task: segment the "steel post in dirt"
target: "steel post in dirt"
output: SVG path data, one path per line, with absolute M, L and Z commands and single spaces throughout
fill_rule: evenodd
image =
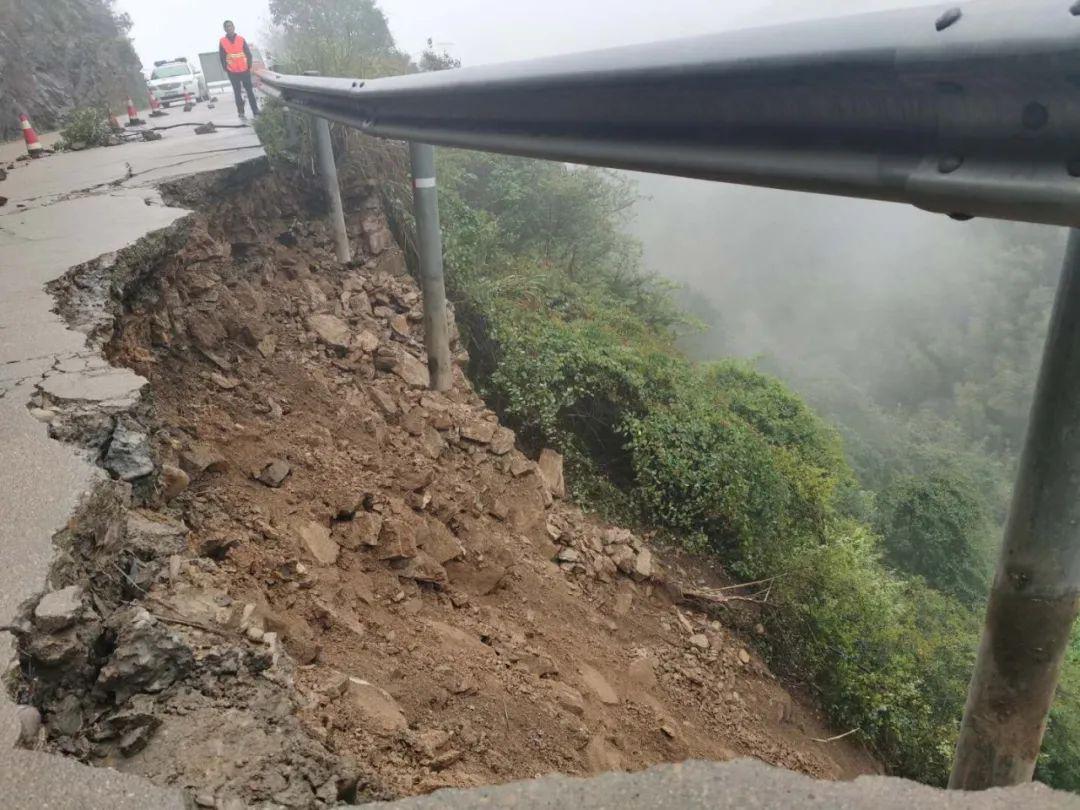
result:
M 453 376 L 450 356 L 442 245 L 437 192 L 434 147 L 425 143 L 409 142 L 414 194 L 414 211 L 418 235 L 426 350 L 427 348 L 431 390 L 442 391 L 451 389 Z
M 316 116 L 312 116 L 315 144 L 320 173 L 330 208 L 330 217 L 337 259 L 343 263 L 351 261 L 351 251 L 347 234 L 336 166 L 329 129 L 329 123 L 326 119 Z
M 1072 230 L 1054 306 L 1033 406 L 975 670 L 969 691 L 949 788 L 975 790 L 1021 783 L 1031 780 L 1070 634 L 1080 603 L 1080 331 L 1080 230 Z

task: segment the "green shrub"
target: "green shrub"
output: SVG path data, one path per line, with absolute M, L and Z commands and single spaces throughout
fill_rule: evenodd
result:
M 108 145 L 113 132 L 109 126 L 107 112 L 98 108 L 89 107 L 76 109 L 66 117 L 61 132 L 61 147 L 67 149 L 74 148 L 83 148 Z
M 909 476 L 900 478 L 885 493 L 879 514 L 879 528 L 884 538 L 889 560 L 903 570 L 923 577 L 931 586 L 954 595 L 970 605 L 984 600 L 989 588 L 993 529 L 982 500 L 973 483 L 966 477 L 954 471 L 940 470 L 934 474 L 918 477 Z

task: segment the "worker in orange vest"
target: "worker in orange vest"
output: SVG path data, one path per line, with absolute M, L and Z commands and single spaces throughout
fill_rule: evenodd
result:
M 233 87 L 238 114 L 241 120 L 246 120 L 242 88 L 246 90 L 253 114 L 256 118 L 260 114 L 251 78 L 251 67 L 253 60 L 250 49 L 244 38 L 236 33 L 234 23 L 228 19 L 224 24 L 225 36 L 220 39 L 219 48 L 219 57 L 223 68 L 226 72 Z

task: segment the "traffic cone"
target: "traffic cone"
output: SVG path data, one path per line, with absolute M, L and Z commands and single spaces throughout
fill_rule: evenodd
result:
M 186 112 L 191 112 L 193 108 L 193 100 L 190 92 L 185 92 L 184 99 L 185 101 L 183 111 Z
M 26 114 L 19 114 L 20 122 L 28 153 L 33 158 L 37 158 L 41 156 L 42 152 L 42 148 L 37 136 Z
M 152 92 L 150 95 L 150 102 L 151 108 L 150 117 L 163 117 L 169 115 L 162 110 L 160 102 Z
M 127 113 L 129 121 L 128 124 L 129 127 L 141 125 L 145 123 L 142 119 L 138 118 L 138 114 L 131 98 L 129 97 L 126 101 Z

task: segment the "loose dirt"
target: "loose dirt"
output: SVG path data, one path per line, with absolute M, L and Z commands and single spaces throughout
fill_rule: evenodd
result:
M 141 403 L 85 440 L 85 430 L 66 431 L 120 470 L 142 470 L 141 436 L 154 471 L 103 487 L 62 536 L 54 586 L 77 586 L 37 618 L 31 605 L 22 632 L 22 699 L 43 709 L 45 724 L 34 743 L 189 789 L 203 807 L 264 803 L 304 808 L 505 781 L 556 771 L 571 774 L 640 769 L 658 762 L 749 756 L 818 777 L 841 779 L 880 770 L 852 737 L 830 743 L 812 742 L 836 735 L 807 701 L 793 697 L 730 624 L 684 607 L 682 587 L 720 584 L 721 573 L 687 557 L 675 569 L 631 531 L 600 524 L 563 499 L 560 457 L 546 452 L 539 463 L 523 455 L 461 371 L 466 355 L 458 348 L 453 391 L 428 392 L 419 295 L 373 190 L 348 225 L 358 259 L 346 267 L 335 261 L 325 227 L 306 212 L 309 202 L 264 171 L 184 190 L 201 201 L 199 211 L 139 253 L 74 273 L 57 290 L 62 313 L 85 322 L 113 361 L 150 380 Z M 88 313 L 86 289 L 109 289 L 110 318 Z M 44 400 L 35 404 L 61 435 L 69 410 Z

